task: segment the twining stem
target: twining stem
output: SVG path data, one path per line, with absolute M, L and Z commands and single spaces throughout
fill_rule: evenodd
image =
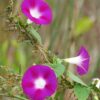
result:
M 28 26 L 26 24 L 26 28 L 25 26 L 21 20 L 20 21 L 19 23 L 18 21 L 18 27 L 21 31 L 23 29 L 25 34 L 26 34 L 27 37 L 30 41 L 33 47 L 36 47 L 34 48 L 40 51 L 40 52 L 43 56 L 46 61 L 46 62 L 50 63 L 49 58 L 48 60 L 48 56 L 46 52 L 48 52 L 48 51 L 44 49 L 42 44 L 37 43 L 34 38 L 31 37 L 33 37 L 30 33 L 29 35 L 29 31 L 27 29 Z M 37 30 L 41 27 L 39 26 L 35 29 Z

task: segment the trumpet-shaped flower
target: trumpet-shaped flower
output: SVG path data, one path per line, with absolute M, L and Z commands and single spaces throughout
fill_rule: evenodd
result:
M 45 100 L 46 97 L 50 96 L 56 91 L 57 87 L 57 80 L 56 75 L 53 70 L 49 67 L 44 65 L 33 65 L 35 66 L 31 66 L 25 73 L 22 79 L 22 86 L 24 93 L 28 96 L 30 100 Z
M 52 20 L 52 12 L 48 4 L 42 0 L 25 0 L 22 2 L 21 9 L 24 14 L 28 19 L 28 22 L 33 22 L 37 24 L 49 24 Z
M 64 59 L 65 61 L 71 63 L 72 64 L 76 64 L 77 66 L 77 71 L 79 75 L 83 75 L 87 73 L 89 68 L 89 65 L 90 57 L 87 51 L 84 47 L 81 47 L 79 51 L 77 56 L 75 57 Z

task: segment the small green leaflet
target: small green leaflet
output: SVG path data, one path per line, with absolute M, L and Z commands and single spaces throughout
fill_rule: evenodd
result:
M 90 89 L 86 87 L 79 84 L 76 84 L 74 87 L 74 92 L 78 99 L 79 100 L 87 100 L 88 97 L 90 93 Z
M 72 73 L 68 71 L 68 73 L 67 73 L 70 78 L 77 83 L 81 84 L 85 86 L 87 86 L 80 78 L 76 76 Z
M 41 44 L 42 44 L 42 41 L 40 36 L 38 32 L 31 26 L 29 32 L 30 30 L 30 33 L 33 37 L 34 38 Z
M 58 77 L 59 77 L 63 74 L 65 70 L 65 66 L 61 65 L 63 64 L 57 63 L 53 63 L 55 64 L 47 64 L 53 68 L 57 76 Z

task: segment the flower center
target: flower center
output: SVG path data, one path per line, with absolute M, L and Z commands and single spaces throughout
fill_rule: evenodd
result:
M 31 10 L 30 8 L 30 13 L 32 17 L 36 18 L 40 18 L 41 17 L 41 13 L 39 12 L 38 8 L 32 8 Z
M 39 78 L 35 80 L 35 87 L 38 89 L 43 89 L 45 87 L 46 83 L 46 82 L 43 78 Z

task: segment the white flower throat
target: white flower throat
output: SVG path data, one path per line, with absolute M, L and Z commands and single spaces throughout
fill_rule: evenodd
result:
M 65 61 L 70 63 L 73 64 L 81 65 L 81 64 L 84 59 L 80 56 L 76 56 L 78 57 L 69 58 L 65 59 Z
M 31 16 L 35 18 L 40 18 L 41 17 L 41 13 L 39 12 L 38 8 L 31 8 L 30 11 Z
M 43 89 L 45 87 L 46 83 L 45 79 L 41 78 L 39 78 L 35 80 L 35 87 L 38 89 Z

